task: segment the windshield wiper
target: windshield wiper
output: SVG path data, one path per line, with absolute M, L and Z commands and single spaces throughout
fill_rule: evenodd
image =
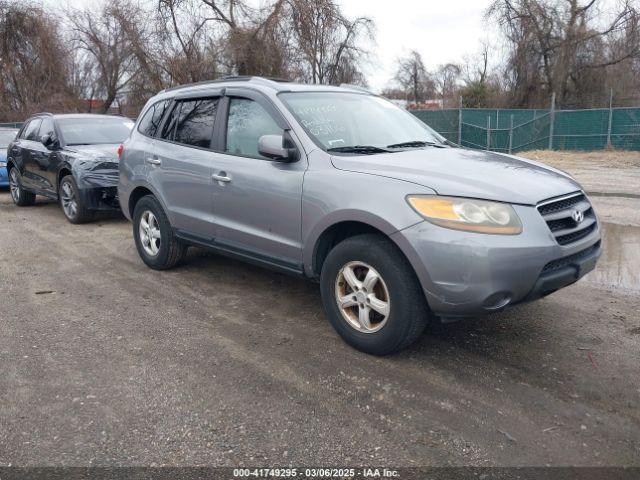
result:
M 328 152 L 351 153 L 373 154 L 378 153 L 391 153 L 391 151 L 387 149 L 379 147 L 368 145 L 356 145 L 354 146 L 349 146 L 335 147 L 327 149 Z
M 442 146 L 434 142 L 426 141 L 409 141 L 388 145 L 387 148 L 404 148 L 417 147 L 421 147 L 432 146 L 439 147 Z

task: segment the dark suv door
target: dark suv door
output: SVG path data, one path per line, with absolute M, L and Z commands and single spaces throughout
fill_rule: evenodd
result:
M 11 153 L 17 165 L 21 165 L 21 173 L 22 177 L 21 181 L 26 188 L 39 190 L 38 183 L 35 179 L 34 167 L 31 152 L 38 137 L 39 128 L 42 120 L 41 118 L 33 118 L 27 122 L 21 131 L 18 137 L 11 147 Z
M 53 196 L 57 194 L 57 181 L 56 168 L 52 161 L 52 156 L 54 153 L 42 144 L 41 139 L 45 134 L 55 135 L 55 130 L 53 118 L 47 117 L 43 117 L 36 136 L 36 141 L 29 142 L 29 152 L 30 160 L 28 165 L 29 172 L 37 189 L 42 192 L 47 193 Z

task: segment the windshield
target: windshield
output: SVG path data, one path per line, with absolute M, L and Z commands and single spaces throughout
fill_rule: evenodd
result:
M 0 148 L 7 148 L 7 147 L 14 139 L 16 135 L 17 131 L 18 130 L 1 130 L 0 133 Z
M 436 133 L 410 113 L 399 108 L 385 99 L 372 95 L 344 92 L 290 92 L 280 94 L 281 99 L 315 142 L 326 151 L 358 153 L 346 147 L 367 146 L 367 150 L 359 149 L 360 152 L 369 154 L 386 152 L 390 148 L 425 146 L 429 144 L 442 145 L 444 140 Z
M 75 118 L 62 118 L 57 120 L 57 124 L 66 145 L 116 144 L 122 143 L 128 136 L 134 124 L 129 118 L 106 117 L 102 118 L 84 117 L 77 117 Z

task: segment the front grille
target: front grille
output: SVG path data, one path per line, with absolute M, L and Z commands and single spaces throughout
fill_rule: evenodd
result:
M 586 197 L 582 194 L 576 194 L 568 198 L 563 198 L 555 201 L 553 200 L 546 201 L 537 208 L 543 216 L 554 213 L 560 211 L 568 209 L 586 199 Z
M 581 193 L 577 193 L 571 196 L 560 198 L 556 200 L 552 199 L 544 202 L 538 206 L 538 210 L 547 224 L 559 245 L 569 245 L 583 239 L 597 229 L 597 220 L 592 207 L 585 195 Z M 582 212 L 584 219 L 577 223 L 572 216 L 575 211 Z
M 590 247 L 575 254 L 552 261 L 545 265 L 543 269 L 543 273 L 554 271 L 565 267 L 581 260 L 591 255 L 592 253 L 600 248 L 600 241 Z

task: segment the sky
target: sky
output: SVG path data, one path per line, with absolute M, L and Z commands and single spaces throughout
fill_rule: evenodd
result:
M 348 17 L 367 16 L 373 19 L 376 25 L 376 44 L 371 49 L 373 53 L 370 64 L 365 69 L 370 87 L 377 92 L 387 86 L 395 73 L 398 59 L 414 49 L 420 53 L 427 69 L 434 70 L 439 65 L 452 62 L 461 62 L 465 56 L 475 54 L 480 50 L 482 40 L 496 43 L 497 27 L 484 19 L 484 13 L 491 1 L 485 0 L 339 0 L 344 12 Z

